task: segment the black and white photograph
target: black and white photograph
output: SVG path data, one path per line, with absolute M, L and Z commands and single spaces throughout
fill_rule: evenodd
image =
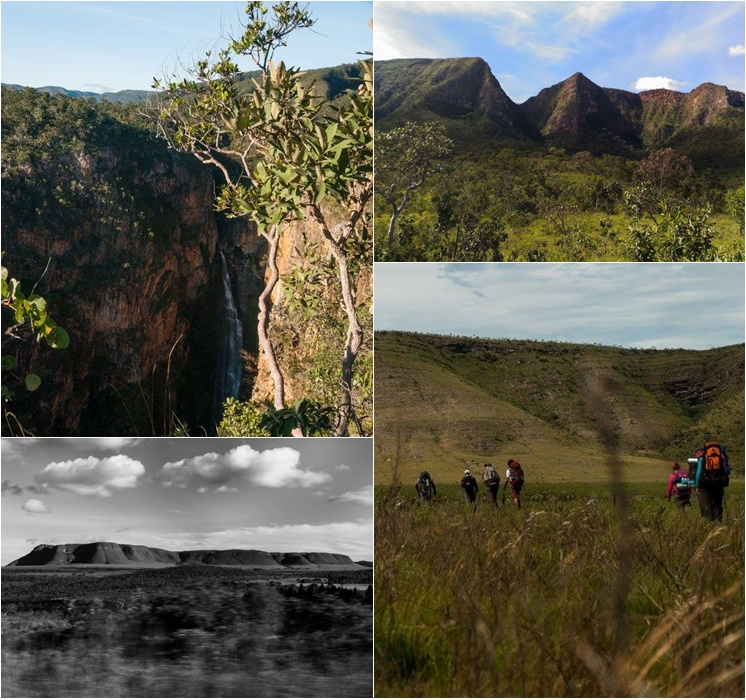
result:
M 372 693 L 372 444 L 371 440 L 193 439 L 3 439 L 2 444 L 2 697 L 370 697 Z

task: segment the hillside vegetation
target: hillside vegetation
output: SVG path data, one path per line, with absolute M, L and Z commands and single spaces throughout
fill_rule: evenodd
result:
M 401 479 L 412 484 L 421 470 L 429 469 L 437 482 L 457 482 L 464 468 L 488 461 L 503 466 L 509 457 L 521 461 L 531 482 L 575 482 L 602 481 L 607 477 L 598 431 L 598 412 L 589 406 L 588 384 L 592 379 L 604 385 L 603 402 L 616 427 L 629 479 L 640 481 L 665 481 L 670 461 L 685 462 L 707 438 L 718 439 L 727 445 L 735 473 L 743 472 L 744 416 L 744 348 L 742 344 L 705 351 L 675 350 L 643 350 L 553 342 L 498 340 L 380 331 L 375 336 L 376 483 L 383 483 L 391 480 L 390 464 L 398 460 Z
M 668 261 L 743 260 L 744 182 L 744 94 L 707 82 L 686 94 L 662 89 L 636 93 L 598 86 L 579 72 L 520 104 L 513 103 L 482 58 L 406 59 L 376 62 L 376 127 L 380 143 L 381 135 L 393 135 L 410 124 L 435 126 L 452 149 L 429 174 L 424 183 L 411 191 L 392 238 L 387 230 L 392 204 L 379 194 L 376 209 L 376 255 L 378 260 L 543 261 L 597 261 L 601 260 Z M 378 183 L 407 164 L 389 156 L 377 159 L 376 171 Z

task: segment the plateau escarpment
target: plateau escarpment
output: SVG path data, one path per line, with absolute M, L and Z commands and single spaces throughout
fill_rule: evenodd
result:
M 713 83 L 704 83 L 688 93 L 659 89 L 637 93 L 613 88 L 599 87 L 579 71 L 558 84 L 545 88 L 521 104 L 513 103 L 483 60 L 475 58 L 451 59 L 400 59 L 375 62 L 376 128 L 385 131 L 409 121 L 439 121 L 445 124 L 450 138 L 462 149 L 487 146 L 494 138 L 523 140 L 527 143 L 549 143 L 577 150 L 629 154 L 640 148 L 660 148 L 671 145 L 692 149 L 695 157 L 707 163 L 700 138 L 695 138 L 695 131 L 716 140 L 731 136 L 729 165 L 736 163 L 742 171 L 743 145 L 744 94 Z
M 744 348 L 743 344 L 703 351 L 685 350 L 646 350 L 565 343 L 500 339 L 483 339 L 387 331 L 376 332 L 376 399 L 377 447 L 384 461 L 399 450 L 408 455 L 409 464 L 440 463 L 453 466 L 462 458 L 466 460 L 523 455 L 528 463 L 541 466 L 551 475 L 573 473 L 587 479 L 603 478 L 606 470 L 595 463 L 605 450 L 599 440 L 597 411 L 587 410 L 587 385 L 589 378 L 599 378 L 610 388 L 605 399 L 609 420 L 613 421 L 620 450 L 636 465 L 638 460 L 683 461 L 707 439 L 717 439 L 727 445 L 733 467 L 742 474 L 744 422 Z M 654 472 L 641 471 L 642 480 L 655 480 Z
M 68 330 L 71 341 L 68 350 L 52 352 L 31 343 L 6 343 L 5 352 L 14 352 L 22 369 L 41 366 L 42 386 L 31 396 L 19 390 L 12 407 L 27 432 L 43 435 L 68 434 L 158 434 L 176 411 L 192 424 L 208 425 L 209 415 L 200 405 L 187 406 L 188 396 L 210 396 L 214 382 L 215 348 L 208 340 L 219 303 L 220 278 L 216 258 L 220 225 L 213 208 L 214 186 L 212 173 L 197 162 L 170 152 L 142 126 L 124 121 L 124 114 L 71 99 L 27 92 L 3 92 L 3 176 L 2 207 L 3 263 L 28 293 L 35 282 L 56 321 Z
M 362 569 L 366 566 L 354 562 L 347 555 L 314 552 L 306 553 L 272 553 L 251 549 L 172 551 L 144 546 L 103 542 L 81 544 L 38 545 L 29 553 L 7 565 L 13 567 L 33 566 L 102 565 L 149 568 L 185 564 L 197 564 L 221 566 L 238 566 L 262 569 Z

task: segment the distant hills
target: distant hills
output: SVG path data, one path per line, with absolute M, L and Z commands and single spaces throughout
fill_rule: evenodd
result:
M 158 567 L 185 564 L 196 564 L 226 566 L 237 566 L 266 569 L 356 569 L 365 568 L 365 564 L 356 564 L 347 555 L 324 553 L 270 553 L 259 550 L 194 550 L 177 552 L 138 545 L 120 544 L 108 542 L 85 543 L 87 544 L 38 545 L 31 552 L 7 565 L 12 567 L 29 566 L 106 565 L 138 567 Z
M 342 95 L 346 89 L 357 87 L 356 79 L 360 77 L 358 64 L 344 64 L 339 66 L 309 70 L 305 74 L 304 80 L 307 84 L 315 80 L 316 84 L 317 94 L 322 95 L 327 99 L 333 100 Z M 140 90 L 126 90 L 100 93 L 84 91 L 71 90 L 57 86 L 46 86 L 31 89 L 41 92 L 56 95 L 62 95 L 73 98 L 91 99 L 97 102 L 113 102 L 121 104 L 129 104 L 143 102 L 149 98 L 156 95 L 156 91 Z M 251 71 L 242 74 L 239 84 L 239 88 L 250 89 L 251 79 L 259 75 L 259 71 Z M 1 87 L 12 90 L 21 90 L 27 88 L 21 85 L 3 83 Z
M 738 345 L 704 351 L 680 350 L 647 350 L 553 342 L 481 339 L 377 330 L 375 339 L 376 375 L 376 481 L 387 481 L 390 468 L 399 458 L 405 481 L 424 468 L 433 470 L 433 477 L 455 481 L 467 464 L 488 461 L 502 465 L 512 456 L 531 468 L 533 481 L 598 481 L 605 478 L 605 459 L 598 432 L 598 410 L 588 406 L 587 380 L 592 377 L 605 381 L 610 388 L 604 399 L 605 409 L 617 428 L 620 447 L 635 478 L 653 482 L 664 478 L 672 460 L 685 462 L 707 438 L 718 439 L 728 446 L 734 468 L 743 474 L 744 416 L 744 345 Z
M 155 93 L 151 91 L 139 90 L 126 90 L 115 92 L 108 92 L 100 93 L 84 91 L 70 90 L 57 86 L 43 86 L 45 87 L 32 88 L 40 92 L 55 95 L 61 95 L 73 98 L 92 99 L 97 102 L 107 101 L 122 104 L 126 104 L 142 102 Z M 23 85 L 2 83 L 2 87 L 11 90 L 20 90 L 27 89 Z
M 702 132 L 710 139 L 730 139 L 729 150 L 740 152 L 740 168 L 743 162 L 744 94 L 708 82 L 687 93 L 661 89 L 637 93 L 598 86 L 581 73 L 576 73 L 560 83 L 544 89 L 521 104 L 513 103 L 482 58 L 456 58 L 452 59 L 399 59 L 375 62 L 376 128 L 386 131 L 407 121 L 442 121 L 446 126 L 450 137 L 461 147 L 496 138 L 509 138 L 600 152 L 671 146 L 686 147 L 691 141 L 695 152 L 702 147 Z

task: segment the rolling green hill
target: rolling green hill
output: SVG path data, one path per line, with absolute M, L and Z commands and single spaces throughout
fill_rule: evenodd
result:
M 739 345 L 705 351 L 673 350 L 641 350 L 591 345 L 531 341 L 495 340 L 382 331 L 375 337 L 376 483 L 389 482 L 398 453 L 399 476 L 408 484 L 423 469 L 429 469 L 436 481 L 456 482 L 464 468 L 490 461 L 502 468 L 509 457 L 520 460 L 532 481 L 597 481 L 605 479 L 604 454 L 598 437 L 598 412 L 588 406 L 588 380 L 601 379 L 607 387 L 603 402 L 616 428 L 630 479 L 664 482 L 672 460 L 683 462 L 710 436 L 728 445 L 735 473 L 743 473 L 744 443 L 744 346 Z

